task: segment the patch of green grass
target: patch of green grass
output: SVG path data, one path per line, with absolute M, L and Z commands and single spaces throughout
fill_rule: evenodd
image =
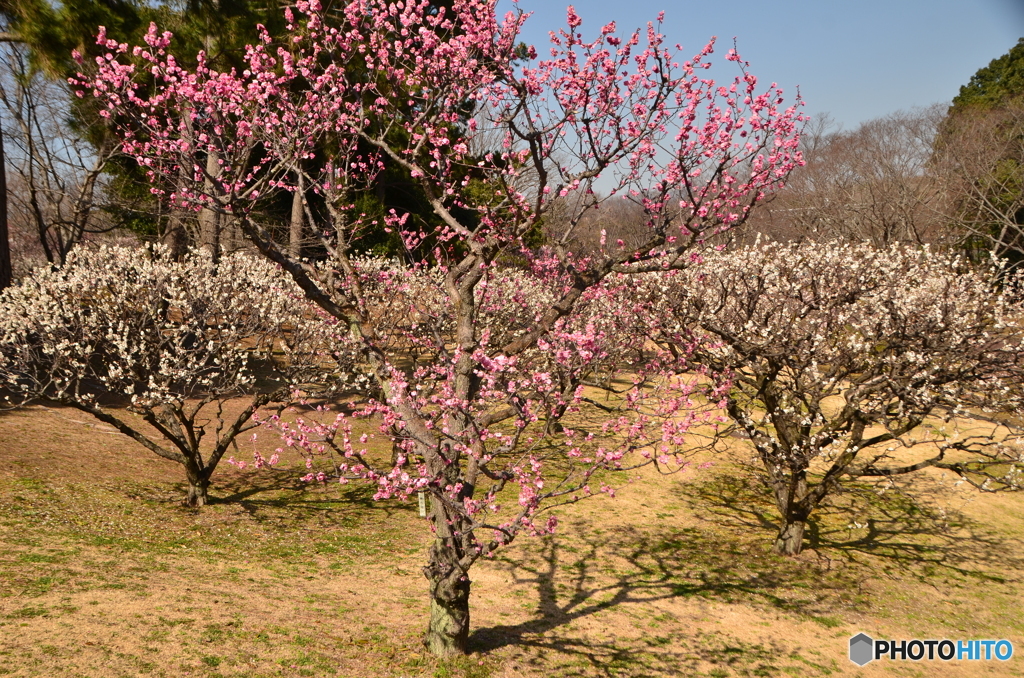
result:
M 224 629 L 218 625 L 214 624 L 205 627 L 203 632 L 200 637 L 201 642 L 217 643 L 221 642 L 224 638 L 226 634 Z
M 194 624 L 196 620 L 192 618 L 170 619 L 159 616 L 158 618 L 159 622 L 163 624 L 168 626 L 173 627 L 181 625 L 189 625 Z
M 34 478 L 27 478 L 22 477 L 13 479 L 13 483 L 18 487 L 35 490 L 41 492 L 47 492 L 49 489 L 45 481 Z
M 10 618 L 30 618 L 48 615 L 49 611 L 46 607 L 40 606 L 27 606 L 14 611 L 6 616 Z
M 61 561 L 60 556 L 32 553 L 24 553 L 18 555 L 18 561 L 28 563 L 56 563 Z
M 142 640 L 149 642 L 164 642 L 168 640 L 170 633 L 168 629 L 152 628 L 142 636 Z
M 433 673 L 433 678 L 489 678 L 494 672 L 494 668 L 490 662 L 470 656 L 440 661 Z
M 41 596 L 49 592 L 60 580 L 52 576 L 46 576 L 33 579 L 26 584 L 21 591 L 21 595 L 32 597 L 36 597 Z
M 810 616 L 811 620 L 821 625 L 826 628 L 837 628 L 845 625 L 845 622 L 841 618 L 833 616 Z

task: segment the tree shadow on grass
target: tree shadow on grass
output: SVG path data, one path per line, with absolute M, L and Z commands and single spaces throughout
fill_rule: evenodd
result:
M 1020 540 L 999 534 L 955 509 L 935 506 L 898 489 L 879 490 L 877 486 L 867 483 L 849 483 L 842 494 L 835 495 L 811 517 L 805 537 L 805 554 L 811 552 L 829 567 L 835 561 L 864 568 L 898 569 L 901 575 L 923 581 L 939 576 L 1005 581 L 1007 572 L 1021 571 L 1024 560 L 1013 554 L 1022 552 Z M 779 529 L 778 516 L 765 488 L 751 475 L 718 475 L 703 482 L 680 484 L 676 491 L 699 518 L 727 530 L 739 531 L 761 539 L 766 549 Z
M 236 505 L 254 519 L 261 520 L 271 512 L 279 518 L 287 513 L 295 522 L 314 517 L 319 524 L 329 523 L 348 524 L 353 513 L 373 512 L 385 520 L 399 514 L 414 511 L 415 507 L 411 502 L 377 501 L 372 498 L 376 487 L 362 482 L 354 482 L 350 484 L 305 482 L 296 469 L 269 468 L 258 472 L 214 475 L 210 490 L 210 504 L 215 505 Z M 181 482 L 173 485 L 176 496 L 184 496 L 188 484 Z
M 247 501 L 258 503 L 281 503 L 306 495 L 310 487 L 308 482 L 303 482 L 299 473 L 290 469 L 264 468 L 257 472 L 243 473 L 214 474 L 211 486 L 211 499 L 213 503 L 239 503 Z M 276 496 L 282 493 L 288 493 L 283 496 Z M 185 488 L 184 483 L 179 486 Z
M 660 673 L 689 675 L 712 666 L 753 675 L 828 673 L 831 669 L 798 654 L 799 639 L 749 643 L 725 633 L 706 633 L 686 623 L 656 625 L 659 602 L 680 599 L 710 603 L 741 604 L 817 622 L 828 628 L 840 625 L 843 612 L 868 612 L 874 608 L 872 580 L 884 574 L 929 585 L 946 580 L 1009 581 L 1024 565 L 1017 540 L 996 534 L 958 511 L 934 508 L 902 492 L 878 493 L 868 485 L 854 487 L 820 513 L 808 530 L 809 547 L 800 558 L 787 558 L 771 553 L 772 538 L 778 528 L 770 500 L 753 477 L 719 476 L 700 483 L 681 484 L 676 492 L 707 525 L 675 528 L 666 522 L 653 527 L 606 528 L 582 522 L 568 527 L 563 534 L 520 545 L 520 555 L 497 561 L 514 586 L 533 588 L 537 602 L 536 617 L 523 623 L 478 629 L 470 638 L 473 650 L 488 651 L 508 646 L 524 650 L 520 660 L 541 669 L 551 662 L 563 662 L 568 670 L 600 675 L 647 675 Z M 573 623 L 609 610 L 625 612 L 626 625 L 649 615 L 650 632 L 638 635 L 631 628 L 612 639 L 594 641 L 572 627 Z
M 601 675 L 694 674 L 702 666 L 730 667 L 753 675 L 778 675 L 791 663 L 808 671 L 807 661 L 793 655 L 798 642 L 750 643 L 720 632 L 705 633 L 682 624 L 658 624 L 656 602 L 682 598 L 711 602 L 743 602 L 816 618 L 833 609 L 834 601 L 859 585 L 844 572 L 825 573 L 816 563 L 779 558 L 740 543 L 711 539 L 698 529 L 648 528 L 595 529 L 584 523 L 570 528 L 571 537 L 543 538 L 519 558 L 502 560 L 499 564 L 515 585 L 533 587 L 537 597 L 537 618 L 525 622 L 478 629 L 470 638 L 472 650 L 489 651 L 508 646 L 529 650 L 523 660 L 540 668 L 555 660 Z M 566 627 L 576 621 L 613 609 L 625 611 L 634 606 L 630 616 L 650 614 L 651 632 L 618 635 L 614 641 L 594 641 Z

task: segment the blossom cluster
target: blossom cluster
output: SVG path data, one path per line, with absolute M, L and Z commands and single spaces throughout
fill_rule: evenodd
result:
M 8 387 L 25 394 L 94 403 L 99 393 L 121 395 L 139 410 L 211 395 L 220 398 L 254 392 L 258 368 L 270 366 L 284 386 L 313 378 L 337 383 L 355 379 L 357 351 L 346 343 L 347 333 L 306 302 L 292 280 L 266 261 L 242 254 L 225 257 L 215 264 L 205 253 L 193 253 L 182 261 L 173 261 L 163 247 L 107 247 L 75 249 L 61 269 L 40 268 L 3 293 L 0 334 L 0 368 Z
M 71 82 L 81 95 L 95 95 L 123 139 L 123 150 L 145 167 L 154 191 L 174 205 L 211 209 L 237 217 L 248 214 L 263 196 L 276 191 L 310 190 L 324 197 L 329 215 L 323 245 L 344 251 L 368 227 L 395 229 L 412 250 L 428 236 L 395 211 L 379 222 L 358 211 L 352 192 L 371 185 L 386 164 L 398 165 L 421 183 L 443 223 L 433 237 L 439 243 L 478 239 L 484 235 L 515 245 L 556 199 L 577 191 L 586 197 L 558 236 L 566 242 L 583 212 L 615 197 L 642 204 L 655 238 L 633 251 L 615 253 L 619 262 L 673 252 L 692 237 L 720 231 L 745 220 L 750 208 L 802 161 L 798 150 L 799 102 L 783 109 L 782 91 L 773 84 L 763 90 L 734 49 L 725 58 L 736 63 L 740 74 L 725 85 L 705 76 L 715 40 L 680 64 L 655 24 L 621 37 L 609 23 L 592 42 L 583 39 L 578 16 L 570 10 L 567 30 L 552 35 L 550 58 L 540 60 L 532 47 L 522 53 L 516 36 L 527 16 L 513 11 L 499 22 L 493 1 L 460 1 L 436 13 L 428 1 L 391 3 L 380 0 L 353 2 L 327 19 L 315 0 L 288 11 L 290 33 L 286 44 L 276 45 L 268 34 L 248 49 L 244 71 L 217 72 L 200 53 L 198 67 L 187 71 L 169 52 L 172 36 L 152 25 L 143 46 L 120 45 L 101 32 L 96 41 L 111 51 Z M 599 177 L 611 182 L 600 198 L 594 189 Z M 455 216 L 461 209 L 474 214 L 472 225 Z M 251 234 L 260 226 L 243 219 Z

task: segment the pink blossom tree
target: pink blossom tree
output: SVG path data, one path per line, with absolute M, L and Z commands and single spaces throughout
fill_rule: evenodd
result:
M 515 10 L 498 20 L 494 0 L 457 0 L 449 11 L 421 1 L 358 0 L 335 10 L 327 23 L 318 2 L 298 1 L 286 45 L 273 45 L 269 36 L 249 49 L 244 72 L 214 72 L 201 54 L 195 71 L 182 70 L 168 50 L 171 36 L 152 27 L 142 48 L 100 39 L 109 49 L 94 77 L 78 80 L 83 94 L 101 98 L 125 148 L 148 170 L 155 191 L 176 206 L 212 210 L 234 220 L 258 250 L 291 274 L 309 299 L 349 327 L 376 382 L 376 396 L 355 413 L 315 417 L 282 428 L 290 441 L 310 453 L 339 455 L 322 477 L 364 478 L 377 484 L 377 498 L 429 495 L 428 523 L 435 537 L 424 572 L 430 587 L 431 613 L 425 644 L 439 656 L 466 652 L 469 624 L 470 567 L 520 534 L 551 531 L 556 521 L 539 513 L 589 495 L 594 474 L 647 462 L 671 470 L 694 416 L 696 382 L 677 379 L 685 355 L 651 351 L 644 338 L 656 310 L 630 298 L 630 275 L 684 268 L 707 238 L 743 223 L 754 205 L 798 164 L 799 102 L 785 109 L 777 86 L 762 89 L 733 49 L 726 54 L 739 73 L 723 86 L 706 76 L 714 40 L 690 60 L 678 63 L 655 25 L 621 36 L 612 22 L 586 42 L 577 13 L 569 7 L 567 28 L 551 35 L 550 57 L 542 58 L 517 40 L 526 15 Z M 393 212 L 379 225 L 359 212 L 352 196 L 388 164 L 400 166 L 420 183 L 442 225 L 428 232 L 407 215 Z M 254 214 L 258 201 L 277 190 L 316 195 L 326 209 L 306 212 L 328 257 L 322 265 L 296 258 Z M 584 213 L 615 200 L 631 200 L 643 209 L 645 235 L 627 244 L 601 239 L 599 250 L 577 255 L 569 245 Z M 409 249 L 434 242 L 431 264 L 382 268 L 358 257 L 360 236 L 371 226 L 393 229 Z M 370 417 L 397 451 L 389 462 L 379 461 L 350 428 L 353 417 Z M 526 247 L 559 197 L 582 195 L 557 223 L 544 223 L 548 244 L 539 250 Z

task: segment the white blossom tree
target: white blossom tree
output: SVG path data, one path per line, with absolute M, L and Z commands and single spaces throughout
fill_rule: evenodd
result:
M 760 474 L 773 495 L 783 521 L 774 548 L 785 555 L 800 553 L 806 520 L 846 478 L 902 476 L 928 467 L 950 470 L 983 490 L 1018 488 L 1023 449 L 1024 319 L 1017 277 L 1000 277 L 996 266 L 975 270 L 957 256 L 901 246 L 886 248 L 834 244 L 762 245 L 712 257 L 678 276 L 661 293 L 669 316 L 656 339 L 664 345 L 692 347 L 694 361 L 716 371 L 733 373 L 733 387 L 726 399 L 726 411 L 734 426 L 751 440 L 760 461 Z
M 267 403 L 288 401 L 294 388 L 342 388 L 355 380 L 354 352 L 347 352 L 347 331 L 307 302 L 289 277 L 264 260 L 241 255 L 226 257 L 215 266 L 207 255 L 196 254 L 176 263 L 164 247 L 73 249 L 60 269 L 40 268 L 0 294 L 0 382 L 22 400 L 37 398 L 68 404 L 112 426 L 156 454 L 182 465 L 188 482 L 187 506 L 206 505 L 211 475 L 238 435 L 257 425 L 252 415 Z M 119 414 L 110 404 L 126 404 L 146 422 L 147 427 Z M 225 414 L 225 403 L 236 398 L 245 398 L 240 412 Z

